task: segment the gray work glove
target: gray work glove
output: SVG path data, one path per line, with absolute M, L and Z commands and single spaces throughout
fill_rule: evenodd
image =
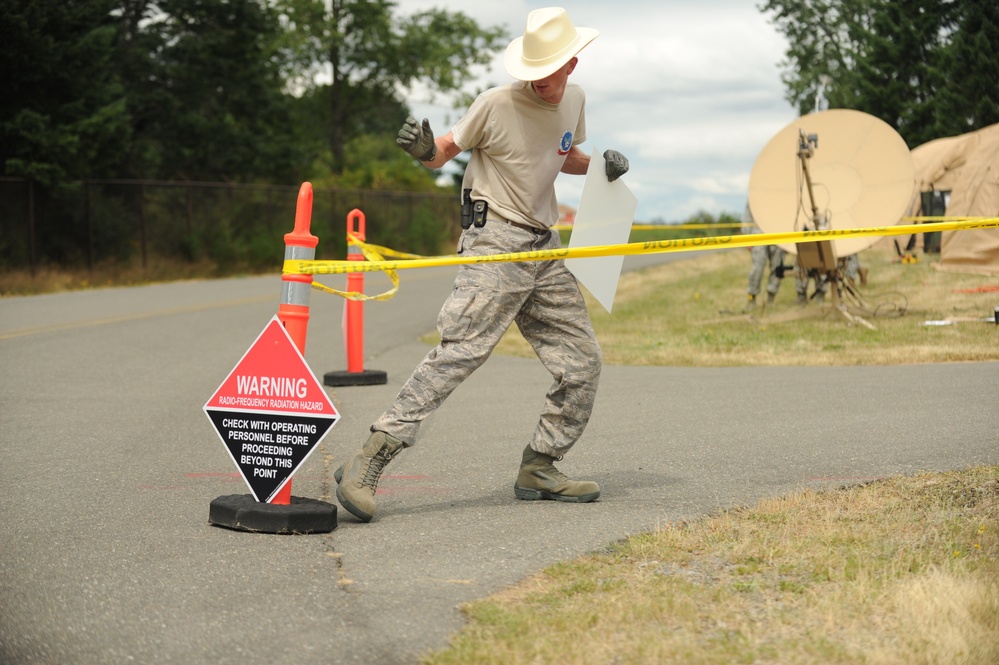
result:
M 409 116 L 400 130 L 396 141 L 399 146 L 415 158 L 422 162 L 428 162 L 434 159 L 437 151 L 434 139 L 434 135 L 430 127 L 429 120 L 424 118 L 421 126 L 414 117 Z
M 607 178 L 609 182 L 613 182 L 629 171 L 629 163 L 627 158 L 619 152 L 614 150 L 607 150 L 602 154 L 606 161 L 605 168 Z

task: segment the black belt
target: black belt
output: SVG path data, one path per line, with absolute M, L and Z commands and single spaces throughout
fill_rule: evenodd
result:
M 515 227 L 528 231 L 536 235 L 545 235 L 549 233 L 550 229 L 540 229 L 536 227 L 506 219 L 497 217 L 490 217 L 488 221 L 495 221 L 508 224 Z

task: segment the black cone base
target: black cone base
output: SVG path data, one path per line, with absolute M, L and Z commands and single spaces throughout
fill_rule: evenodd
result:
M 280 534 L 328 533 L 337 527 L 336 506 L 314 499 L 292 496 L 290 504 L 282 505 L 270 504 L 256 501 L 251 494 L 220 496 L 210 503 L 209 523 L 214 525 L 243 531 Z
M 351 386 L 374 385 L 382 385 L 387 383 L 387 373 L 379 370 L 363 370 L 359 372 L 339 371 L 328 372 L 324 374 L 324 384 L 327 386 Z

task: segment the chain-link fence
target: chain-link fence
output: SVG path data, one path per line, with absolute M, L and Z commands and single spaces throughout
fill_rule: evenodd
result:
M 52 189 L 24 179 L 4 178 L 0 180 L 0 268 L 33 270 L 40 265 L 87 268 L 111 262 L 146 265 L 158 259 L 195 262 L 208 260 L 224 268 L 263 268 L 280 266 L 284 252 L 284 234 L 292 231 L 299 187 L 196 182 L 124 180 L 88 180 Z M 333 259 L 346 256 L 346 219 L 351 210 L 358 209 L 365 213 L 367 241 L 418 254 L 437 254 L 458 236 L 460 214 L 457 195 L 315 188 L 311 232 L 320 239 L 316 258 Z

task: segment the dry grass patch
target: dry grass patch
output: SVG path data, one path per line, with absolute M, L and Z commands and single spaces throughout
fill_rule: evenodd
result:
M 840 663 L 993 665 L 999 661 L 999 467 L 980 467 L 962 471 L 893 478 L 833 491 L 803 493 L 761 501 L 756 507 L 735 509 L 693 522 L 666 525 L 652 533 L 635 536 L 602 552 L 553 566 L 509 590 L 464 608 L 470 622 L 447 650 L 425 657 L 424 664 L 471 663 L 686 663 Z

